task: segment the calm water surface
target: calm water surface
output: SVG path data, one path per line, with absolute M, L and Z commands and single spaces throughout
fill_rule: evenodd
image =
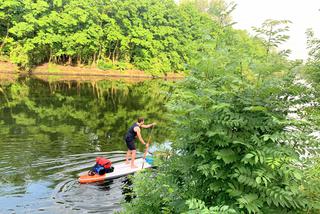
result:
M 84 185 L 80 185 L 77 181 L 78 174 L 89 169 L 94 163 L 96 156 L 104 156 L 116 163 L 124 160 L 126 147 L 123 141 L 123 136 L 130 125 L 135 121 L 138 116 L 146 117 L 146 123 L 157 122 L 159 128 L 154 130 L 152 135 L 155 143 L 161 144 L 167 140 L 165 116 L 166 111 L 164 105 L 169 97 L 173 83 L 162 81 L 146 81 L 134 83 L 128 83 L 121 81 L 114 81 L 78 82 L 70 81 L 50 82 L 28 77 L 12 83 L 2 82 L 1 87 L 4 93 L 0 92 L 0 203 L 0 213 L 111 213 L 120 209 L 120 203 L 124 200 L 128 185 L 128 179 L 124 177 L 107 182 Z M 148 137 L 149 131 L 144 129 L 143 136 Z M 138 149 L 143 152 L 143 147 L 139 143 Z

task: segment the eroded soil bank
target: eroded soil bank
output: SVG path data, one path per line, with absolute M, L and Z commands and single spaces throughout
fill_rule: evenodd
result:
M 176 73 L 172 72 L 165 75 L 158 75 L 156 76 L 140 70 L 103 70 L 95 67 L 79 66 L 69 66 L 59 65 L 46 63 L 36 67 L 29 72 L 35 77 L 48 81 L 74 80 L 85 81 L 97 81 L 105 79 L 130 79 L 135 82 L 140 81 L 147 79 L 158 78 L 171 80 L 180 79 L 184 78 L 184 73 Z M 0 61 L 0 81 L 14 81 L 22 73 L 28 73 L 28 72 L 20 71 L 17 66 L 9 62 L 4 61 Z

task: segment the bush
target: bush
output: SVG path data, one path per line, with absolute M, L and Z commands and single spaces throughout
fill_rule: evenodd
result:
M 112 62 L 113 61 L 107 60 L 99 60 L 97 64 L 98 68 L 104 70 L 116 69 L 115 68 L 115 67 Z
M 106 70 L 112 70 L 110 69 L 117 70 L 121 70 L 119 71 L 134 69 L 134 66 L 131 64 L 127 62 L 119 61 L 114 62 L 116 63 L 112 63 L 112 61 L 108 59 L 104 60 L 99 60 L 97 65 L 99 69 Z
M 11 62 L 16 64 L 19 67 L 23 69 L 29 69 L 30 67 L 30 61 L 28 53 L 25 48 L 20 45 L 18 45 L 11 49 L 10 56 Z
M 127 62 L 119 61 L 117 63 L 116 61 L 114 65 L 116 69 L 121 71 L 126 70 L 134 69 L 134 66 L 131 64 Z
M 303 191 L 306 195 L 310 202 L 310 208 L 306 211 L 309 211 L 306 213 L 320 213 L 320 193 L 319 195 L 320 189 L 320 158 L 314 158 L 312 162 L 311 166 L 307 169 L 304 175 L 304 182 L 305 182 Z
M 308 122 L 289 119 L 287 115 L 290 106 L 307 100 L 303 99 L 292 101 L 286 98 L 293 95 L 303 97 L 304 87 L 293 84 L 294 76 L 288 69 L 284 78 L 269 73 L 264 80 L 249 80 L 241 74 L 226 70 L 224 74 L 215 73 L 210 70 L 206 72 L 195 72 L 178 87 L 168 106 L 171 112 L 173 128 L 176 137 L 172 145 L 176 153 L 169 161 L 163 163 L 156 177 L 151 179 L 139 176 L 135 180 L 133 190 L 137 197 L 127 207 L 126 211 L 133 210 L 137 213 L 141 213 L 146 209 L 152 213 L 288 213 L 292 212 L 296 213 L 314 210 L 314 204 L 303 190 L 310 184 L 303 180 L 304 171 L 299 166 L 304 164 L 299 157 L 302 151 L 315 145 L 308 135 Z M 297 131 L 288 131 L 287 127 L 296 127 Z

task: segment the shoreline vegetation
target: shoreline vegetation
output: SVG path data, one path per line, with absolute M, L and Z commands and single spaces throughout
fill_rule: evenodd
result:
M 17 65 L 19 69 L 28 71 L 45 63 L 52 63 L 60 65 L 84 65 L 97 67 L 103 70 L 115 69 L 117 70 L 138 69 L 157 76 L 176 71 L 187 72 L 195 61 L 194 52 L 203 52 L 204 48 L 200 46 L 203 40 L 203 35 L 210 19 L 207 15 L 198 13 L 198 9 L 188 4 L 177 5 L 173 0 L 159 1 L 112 1 L 106 0 L 72 1 L 53 1 L 21 2 L 17 0 L 11 0 L 0 6 L 0 58 L 6 58 L 11 62 Z
M 95 66 L 77 66 L 59 65 L 51 63 L 46 63 L 35 67 L 28 72 L 19 70 L 19 68 L 14 64 L 10 62 L 0 60 L 0 81 L 13 81 L 21 74 L 30 74 L 41 79 L 48 80 L 80 80 L 84 81 L 89 80 L 94 80 L 96 81 L 106 79 L 132 79 L 133 82 L 149 79 L 179 80 L 184 78 L 186 74 L 180 73 L 171 72 L 164 74 L 154 75 L 144 71 L 136 69 L 130 69 L 122 70 L 110 69 L 106 70 L 100 69 Z
M 141 70 L 135 69 L 126 69 L 122 70 L 110 69 L 104 70 L 99 68 L 95 66 L 80 66 L 60 65 L 48 63 L 35 67 L 31 72 L 34 75 L 62 75 L 85 76 L 98 76 L 117 77 L 140 78 L 167 78 L 169 79 L 182 78 L 185 76 L 181 73 L 170 72 L 165 74 L 155 75 L 149 73 Z

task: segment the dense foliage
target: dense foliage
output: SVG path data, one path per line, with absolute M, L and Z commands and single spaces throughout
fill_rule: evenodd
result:
M 320 74 L 320 39 L 316 37 L 312 29 L 308 29 L 306 33 L 307 37 L 307 41 L 309 53 L 309 57 L 306 66 L 305 70 L 306 78 L 308 78 L 308 81 L 311 82 L 316 91 L 319 92 Z
M 309 56 L 308 60 L 304 69 L 303 77 L 307 80 L 307 83 L 312 90 L 312 94 L 314 98 L 313 102 L 308 105 L 307 112 L 305 116 L 308 120 L 313 121 L 313 128 L 315 131 L 313 134 L 317 136 L 320 141 L 320 129 L 319 131 L 320 123 L 320 89 L 319 85 L 320 81 L 320 39 L 316 37 L 312 29 L 308 29 L 306 33 L 307 37 L 307 43 L 309 52 Z M 320 198 L 319 194 L 320 180 L 320 161 L 319 156 L 314 156 L 313 160 L 308 169 L 305 175 L 307 180 L 309 181 L 309 185 L 307 189 L 309 198 L 313 201 L 314 205 L 320 210 Z
M 183 71 L 190 62 L 190 51 L 196 49 L 195 43 L 199 45 L 204 31 L 214 27 L 209 25 L 210 18 L 198 12 L 195 8 L 188 5 L 179 6 L 172 0 L 126 0 L 122 1 L 104 0 L 54 0 L 50 1 L 40 0 L 36 1 L 0 0 L 0 54 L 8 55 L 12 61 L 24 69 L 45 62 L 92 65 L 97 63 L 99 67 L 104 69 L 117 68 L 121 69 L 132 68 L 132 64 L 139 69 L 148 70 L 154 73 L 173 71 Z
M 202 212 L 207 213 L 286 213 L 313 210 L 316 205 L 312 203 L 306 191 L 310 184 L 303 176 L 304 172 L 300 167 L 305 163 L 299 158 L 307 148 L 314 145 L 307 135 L 310 131 L 306 122 L 288 118 L 289 107 L 303 101 L 290 101 L 290 95 L 296 95 L 307 96 L 302 93 L 304 86 L 292 84 L 293 79 L 288 69 L 284 74 L 286 79 L 274 73 L 258 83 L 249 79 L 243 75 L 235 75 L 232 69 L 223 74 L 210 73 L 210 76 L 201 74 L 188 78 L 178 90 L 170 105 L 173 113 L 176 137 L 173 146 L 175 154 L 168 160 L 161 163 L 160 169 L 154 177 L 148 173 L 141 175 L 135 179 L 134 191 L 137 196 L 126 210 L 138 213 L 143 210 L 155 213 L 179 213 L 183 212 L 192 213 Z M 313 194 L 318 197 L 315 188 Z
M 315 36 L 313 31 L 312 29 L 308 29 L 306 33 L 307 35 L 307 41 L 309 53 L 309 57 L 305 67 L 304 66 L 304 71 L 303 75 L 304 77 L 310 85 L 309 87 L 313 89 L 312 93 L 314 97 L 314 100 L 309 107 L 308 111 L 309 109 L 308 119 L 313 121 L 316 125 L 315 130 L 319 131 L 320 123 L 320 110 L 319 106 L 320 100 L 320 84 L 319 86 L 320 80 L 320 39 Z
M 141 173 L 134 178 L 133 193 L 136 197 L 129 203 L 125 205 L 125 213 L 265 213 L 317 213 L 319 209 L 319 188 L 315 188 L 315 182 L 319 174 L 314 166 L 312 156 L 317 155 L 317 141 L 310 135 L 315 127 L 313 122 L 306 116 L 308 109 L 304 107 L 314 99 L 313 89 L 298 81 L 301 65 L 299 61 L 289 62 L 285 57 L 287 52 L 278 52 L 275 48 L 288 38 L 285 34 L 287 27 L 280 27 L 281 24 L 287 25 L 289 21 L 276 21 L 268 20 L 259 28 L 255 28 L 260 35 L 251 39 L 245 32 L 233 30 L 230 26 L 220 25 L 220 31 L 210 32 L 203 52 L 198 58 L 198 64 L 188 78 L 177 87 L 168 107 L 171 113 L 172 131 L 176 134 L 168 158 L 160 158 L 158 171 Z

